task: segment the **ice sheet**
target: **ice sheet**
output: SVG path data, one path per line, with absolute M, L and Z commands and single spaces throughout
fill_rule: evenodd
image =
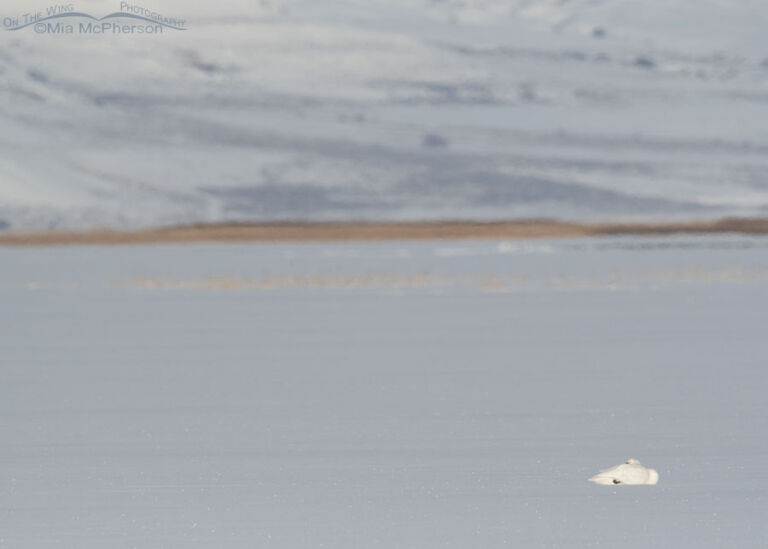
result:
M 762 238 L 712 237 L 330 244 L 196 245 L 1 249 L 0 258 L 0 546 L 11 548 L 334 548 L 603 547 L 626 548 L 763 548 L 768 531 L 764 518 L 768 507 L 766 379 L 768 287 L 768 242 Z M 658 486 L 605 488 L 586 482 L 590 474 L 631 457 L 660 472 Z

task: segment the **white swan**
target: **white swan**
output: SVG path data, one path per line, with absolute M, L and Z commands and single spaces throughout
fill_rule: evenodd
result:
M 590 481 L 600 485 L 656 485 L 660 476 L 656 470 L 644 467 L 638 460 L 630 458 L 624 463 L 602 471 L 588 479 Z

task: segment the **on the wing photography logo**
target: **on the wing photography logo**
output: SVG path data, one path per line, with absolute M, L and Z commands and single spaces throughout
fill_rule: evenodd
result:
M 3 16 L 2 26 L 9 31 L 19 31 L 31 28 L 35 33 L 54 35 L 62 34 L 69 35 L 79 34 L 88 35 L 150 35 L 163 34 L 166 29 L 178 31 L 186 30 L 186 20 L 174 17 L 168 17 L 153 10 L 133 3 L 121 1 L 119 11 L 99 17 L 76 10 L 74 4 L 63 4 L 51 6 L 43 10 L 25 13 L 17 16 Z

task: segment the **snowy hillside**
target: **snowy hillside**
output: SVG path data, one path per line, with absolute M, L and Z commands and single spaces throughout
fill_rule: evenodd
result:
M 175 0 L 146 4 L 163 15 L 185 19 L 188 31 L 165 30 L 160 36 L 105 36 L 36 34 L 34 28 L 0 32 L 0 227 L 15 229 L 109 226 L 134 227 L 202 221 L 301 219 L 567 218 L 572 219 L 683 218 L 768 214 L 768 39 L 765 34 L 768 13 L 761 2 L 562 1 L 280 1 L 209 3 Z M 75 4 L 76 10 L 100 17 L 119 10 L 119 2 L 93 0 Z M 29 1 L 3 2 L 1 18 L 30 12 Z

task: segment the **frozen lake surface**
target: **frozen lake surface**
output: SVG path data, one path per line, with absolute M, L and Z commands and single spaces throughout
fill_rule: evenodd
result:
M 0 249 L 0 547 L 14 548 L 396 548 L 591 547 L 630 548 L 763 548 L 768 537 L 768 413 L 766 359 L 768 355 L 768 239 L 713 236 L 707 237 L 320 244 L 193 245 Z M 631 457 L 660 472 L 658 486 L 604 487 L 587 483 L 588 476 Z

